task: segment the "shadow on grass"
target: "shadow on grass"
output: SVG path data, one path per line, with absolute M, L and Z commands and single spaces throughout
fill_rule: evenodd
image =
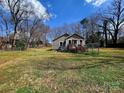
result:
M 35 62 L 38 64 L 34 64 L 32 65 L 36 68 L 34 69 L 45 70 L 62 70 L 60 71 L 69 70 L 78 70 L 83 69 L 98 68 L 104 66 L 104 65 L 109 66 L 116 66 L 120 64 L 123 64 L 123 62 L 113 62 L 112 60 L 108 59 L 104 60 L 106 59 L 102 59 L 98 61 L 100 62 L 91 63 L 83 62 L 74 62 L 60 61 L 57 62 L 54 58 L 54 60 L 49 60 L 51 59 L 47 60 L 44 60 L 44 62 L 39 61 Z
M 95 57 L 99 56 L 99 52 L 93 51 L 94 52 L 89 51 L 91 52 L 84 52 L 84 55 L 87 55 Z
M 46 51 L 55 51 L 53 49 L 49 49 Z

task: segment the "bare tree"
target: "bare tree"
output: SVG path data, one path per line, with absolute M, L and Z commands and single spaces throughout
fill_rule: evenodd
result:
M 108 31 L 110 34 L 112 38 L 113 44 L 116 45 L 117 44 L 118 34 L 124 24 L 124 1 L 122 0 L 113 0 L 113 1 L 109 8 L 108 7 L 108 11 L 106 14 L 105 12 L 104 19 L 108 21 L 109 26 L 110 24 L 110 29 L 108 29 Z
M 96 15 L 92 15 L 92 16 L 85 18 L 81 21 L 81 23 L 83 26 L 83 30 L 85 33 L 85 38 L 87 43 L 93 43 L 98 42 L 99 37 L 98 39 L 99 26 L 97 25 L 99 20 L 99 17 Z
M 107 28 L 108 30 L 107 26 L 108 22 L 109 21 L 105 20 L 103 22 L 103 32 L 105 36 L 105 47 L 107 47 L 108 43 L 108 37 Z
M 22 21 L 26 19 L 27 18 L 27 14 L 30 12 L 28 8 L 27 9 L 28 5 L 29 4 L 24 4 L 24 1 L 26 0 L 2 0 L 1 3 L 1 5 L 5 5 L 4 6 L 9 12 L 11 16 L 11 20 L 14 27 L 13 26 L 14 30 L 14 31 L 12 43 L 12 47 L 15 47 L 16 37 L 17 32 L 18 34 L 18 27 Z
M 43 24 L 43 23 L 42 19 L 39 19 L 39 18 L 35 16 L 36 17 L 34 17 L 31 19 L 27 19 L 21 23 L 20 28 L 22 36 L 21 34 L 22 37 L 23 35 L 22 39 L 23 37 L 26 41 L 24 42 L 26 42 L 26 46 L 27 48 L 30 47 L 30 46 L 32 42 L 36 42 L 41 41 L 41 38 L 43 42 L 44 41 L 45 43 L 46 37 L 47 32 L 48 34 L 49 28 L 49 27 Z M 43 37 L 44 35 L 44 39 Z

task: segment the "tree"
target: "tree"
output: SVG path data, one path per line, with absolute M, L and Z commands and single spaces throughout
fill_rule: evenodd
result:
M 25 0 L 1 0 L 1 6 L 2 6 L 8 10 L 10 14 L 11 18 L 11 23 L 12 21 L 14 31 L 12 43 L 12 47 L 15 47 L 16 37 L 17 32 L 18 34 L 18 27 L 21 23 L 22 21 L 26 19 L 28 14 L 32 12 L 28 10 L 32 8 L 29 8 L 29 5 L 25 3 L 24 4 Z
M 105 37 L 105 47 L 107 47 L 108 43 L 108 34 L 107 31 L 108 33 L 107 29 L 108 31 L 107 24 L 108 26 L 108 21 L 106 20 L 103 21 L 103 27 L 102 25 L 104 35 Z M 101 26 L 100 25 L 100 27 L 101 27 Z
M 82 19 L 80 23 L 83 25 L 83 29 L 85 33 L 85 38 L 88 39 L 88 28 L 89 24 L 88 26 L 89 22 L 88 18 L 84 18 L 83 21 Z
M 49 27 L 43 24 L 43 23 L 42 19 L 40 19 L 36 16 L 31 19 L 29 19 L 27 18 L 26 20 L 22 22 L 20 26 L 21 33 L 20 37 L 21 35 L 21 39 L 25 40 L 26 46 L 28 49 L 33 41 L 33 43 L 36 42 L 40 42 L 41 40 L 45 42 L 44 43 L 47 41 L 46 38 L 46 34 L 48 33 L 49 29 Z
M 118 36 L 118 34 L 121 28 L 123 27 L 124 23 L 124 1 L 122 0 L 113 0 L 113 1 L 111 5 L 108 9 L 107 15 L 105 12 L 104 19 L 107 20 L 109 25 L 110 25 L 110 29 L 108 29 L 108 31 L 110 34 L 112 38 L 113 43 L 116 47 Z
M 1 16 L 0 20 L 2 19 L 3 24 L 3 28 L 5 28 L 6 26 L 6 30 L 7 36 L 11 36 L 12 48 L 16 47 L 16 41 L 19 41 L 16 39 L 22 39 L 20 40 L 24 39 L 23 40 L 27 47 L 28 47 L 31 42 L 31 41 L 35 41 L 40 39 L 42 35 L 43 34 L 48 32 L 45 30 L 48 30 L 46 25 L 43 24 L 43 20 L 49 18 L 49 14 L 47 13 L 43 14 L 41 13 L 40 15 L 36 13 L 35 9 L 32 7 L 34 7 L 31 3 L 30 1 L 24 0 L 0 0 L 0 9 L 2 9 L 4 13 L 5 11 L 7 16 L 5 16 L 1 11 L 0 18 Z M 12 27 L 10 28 L 7 26 L 10 26 L 10 23 Z M 11 31 L 11 32 L 9 35 L 8 32 L 9 32 Z
M 80 23 L 83 25 L 83 30 L 84 28 L 86 41 L 88 43 L 93 43 L 98 42 L 99 38 L 98 34 L 99 30 L 99 26 L 97 25 L 99 20 L 98 16 L 96 15 L 92 15 L 92 16 L 85 18 L 83 20 L 82 19 Z

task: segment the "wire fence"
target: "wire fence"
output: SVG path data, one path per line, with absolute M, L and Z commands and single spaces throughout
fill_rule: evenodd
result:
M 98 43 L 88 43 L 87 45 L 86 43 L 87 52 L 93 52 L 91 53 L 97 52 L 99 55 L 100 50 L 99 52 L 100 48 L 100 44 Z

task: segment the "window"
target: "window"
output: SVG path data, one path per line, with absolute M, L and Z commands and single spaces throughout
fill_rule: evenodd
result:
M 81 40 L 80 40 L 80 44 L 81 46 L 83 41 Z
M 82 40 L 80 40 L 80 43 L 82 43 Z
M 63 46 L 63 44 L 64 43 L 60 42 L 60 46 Z
M 71 40 L 69 40 L 69 44 L 71 44 Z
M 64 41 L 63 46 L 67 45 L 66 44 L 66 41 Z

